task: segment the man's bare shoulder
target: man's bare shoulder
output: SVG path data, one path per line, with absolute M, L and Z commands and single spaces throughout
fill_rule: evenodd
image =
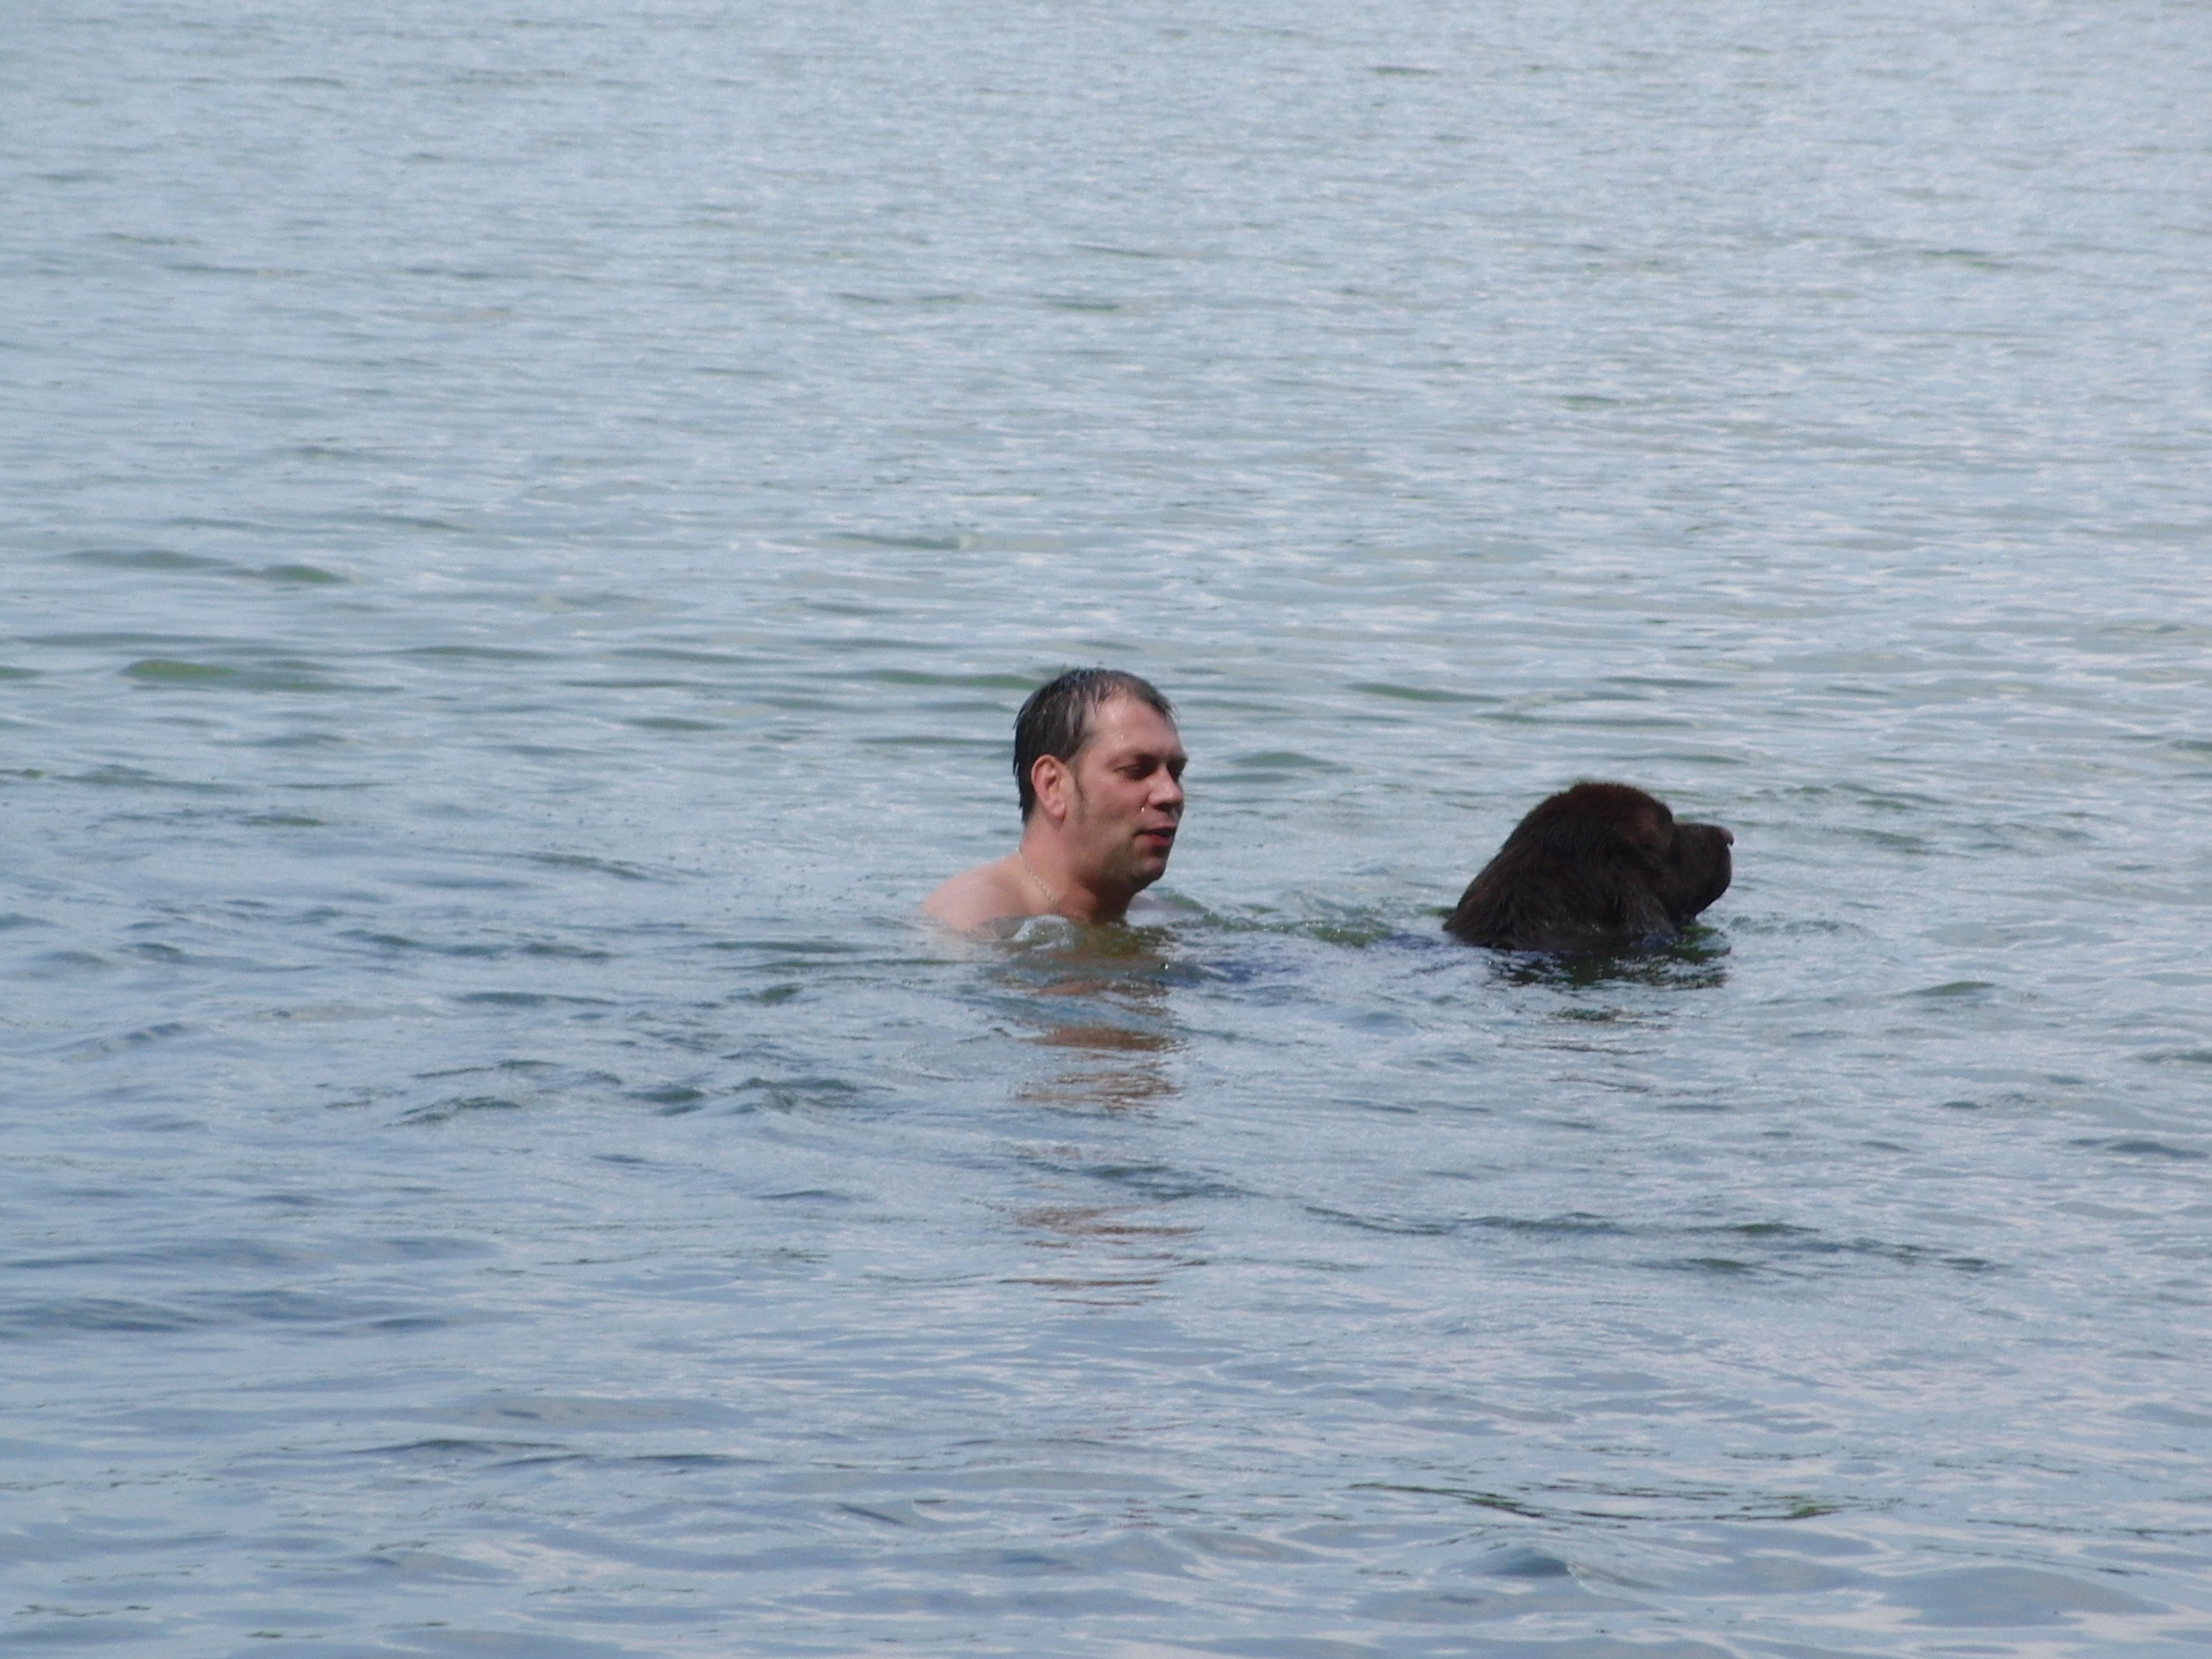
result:
M 1038 914 L 1038 906 L 1016 858 L 1011 855 L 960 872 L 948 879 L 931 894 L 921 907 L 924 914 L 956 930 L 967 931 L 1004 918 Z

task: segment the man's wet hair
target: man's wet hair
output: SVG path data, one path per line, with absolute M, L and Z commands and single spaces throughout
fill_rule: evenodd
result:
M 1031 775 L 1036 759 L 1048 755 L 1069 763 L 1089 738 L 1095 711 L 1117 697 L 1134 697 L 1172 721 L 1175 710 L 1168 699 L 1146 680 L 1132 673 L 1103 668 L 1083 668 L 1065 672 L 1033 692 L 1024 704 L 1016 720 L 1013 766 L 1023 820 L 1026 821 L 1036 805 Z

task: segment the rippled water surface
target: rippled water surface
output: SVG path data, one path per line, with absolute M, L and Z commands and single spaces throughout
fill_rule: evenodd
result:
M 309 4 L 22 0 L 0 25 L 0 1050 L 9 1153 L 0 1286 L 0 1644 L 179 1656 L 726 1656 L 921 1650 L 1082 1656 L 2148 1656 L 2212 1647 L 2212 16 L 2199 4 L 1328 3 Z M 1152 676 L 1182 706 L 1193 802 L 1158 926 L 966 943 L 912 917 L 937 879 L 1011 844 L 1010 716 L 1044 674 L 1101 660 Z M 1626 777 L 1736 831 L 1737 885 L 1679 950 L 1611 963 L 1512 960 L 1447 944 L 1437 917 L 1522 810 L 1578 776 Z

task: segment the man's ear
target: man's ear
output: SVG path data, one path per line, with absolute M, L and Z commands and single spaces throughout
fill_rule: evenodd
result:
M 1039 756 L 1032 764 L 1030 780 L 1039 809 L 1054 823 L 1064 822 L 1068 814 L 1068 793 L 1070 773 L 1066 763 L 1054 756 Z

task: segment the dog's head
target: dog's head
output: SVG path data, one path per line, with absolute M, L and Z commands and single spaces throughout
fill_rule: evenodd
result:
M 1445 928 L 1466 942 L 1508 949 L 1549 951 L 1621 948 L 1678 930 L 1724 893 L 1732 877 L 1731 833 L 1719 825 L 1676 821 L 1667 805 L 1639 789 L 1620 783 L 1584 782 L 1546 799 L 1527 815 L 1467 890 Z

